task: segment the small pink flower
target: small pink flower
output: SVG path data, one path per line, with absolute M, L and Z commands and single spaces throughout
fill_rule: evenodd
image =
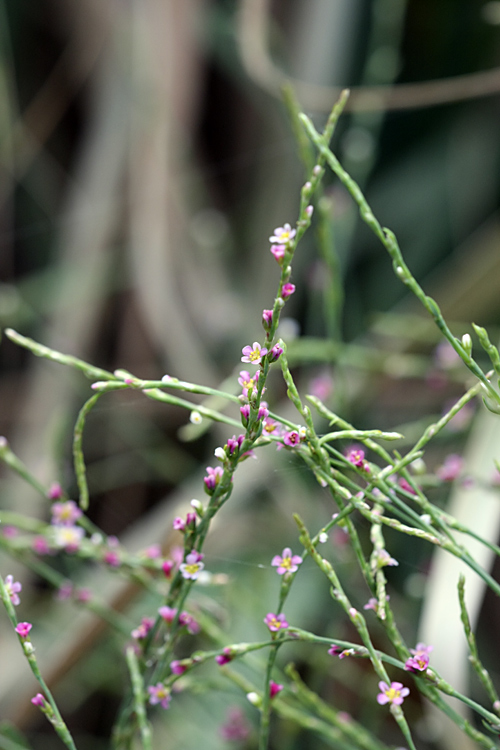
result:
M 262 320 L 264 328 L 266 331 L 270 329 L 272 324 L 273 318 L 273 311 L 268 309 L 264 309 L 262 313 Z
M 398 480 L 398 484 L 400 488 L 414 495 L 418 494 L 417 493 L 414 489 L 405 478 L 401 477 Z
M 148 691 L 150 696 L 149 703 L 153 705 L 160 704 L 164 709 L 168 709 L 171 698 L 169 689 L 166 686 L 159 682 L 156 686 L 149 686 Z
M 371 610 L 376 611 L 378 606 L 378 602 L 377 598 L 373 597 L 368 600 L 368 601 L 363 607 L 364 610 Z
M 64 496 L 64 492 L 61 486 L 57 481 L 51 484 L 47 494 L 48 499 L 53 500 L 58 500 Z
M 15 582 L 12 575 L 7 575 L 4 583 L 7 594 L 10 598 L 13 605 L 16 606 L 20 604 L 20 599 L 18 593 L 22 590 L 22 586 L 20 582 Z
M 73 591 L 73 583 L 69 580 L 65 580 L 59 587 L 57 591 L 56 598 L 60 601 L 65 601 L 70 599 L 72 595 Z
M 120 558 L 118 553 L 114 550 L 106 550 L 103 555 L 103 561 L 111 567 L 120 567 Z
M 271 632 L 276 632 L 282 629 L 286 629 L 289 625 L 286 619 L 284 614 L 277 615 L 273 613 L 268 613 L 264 619 L 265 624 L 266 624 Z
M 67 553 L 75 552 L 80 548 L 81 541 L 84 536 L 84 529 L 80 526 L 58 525 L 53 527 L 54 544 L 57 548 L 64 549 Z
M 457 454 L 450 454 L 445 459 L 444 463 L 436 470 L 436 474 L 439 479 L 450 482 L 455 480 L 459 475 L 463 468 L 463 460 L 461 456 Z
M 347 451 L 346 456 L 347 459 L 350 463 L 359 468 L 365 468 L 365 454 L 363 450 L 359 448 L 353 447 Z
M 65 502 L 54 502 L 51 508 L 52 518 L 52 524 L 56 525 L 73 526 L 83 514 L 82 511 L 72 499 Z
M 152 628 L 155 622 L 154 618 L 145 617 L 141 619 L 141 623 L 138 627 L 131 631 L 131 635 L 133 639 L 140 640 L 145 639 Z
M 2 535 L 7 539 L 11 539 L 15 538 L 18 534 L 18 529 L 14 526 L 9 525 L 5 525 L 2 530 Z
M 289 223 L 285 223 L 283 227 L 278 227 L 274 230 L 274 234 L 269 239 L 270 243 L 285 244 L 289 244 L 296 234 L 296 230 L 291 228 L 291 226 Z
M 242 362 L 257 365 L 261 363 L 262 358 L 267 354 L 268 350 L 265 348 L 260 346 L 259 342 L 254 342 L 252 346 L 248 345 L 243 348 L 242 351 L 243 356 L 241 359 Z
M 331 376 L 327 374 L 319 375 L 311 380 L 309 384 L 309 393 L 323 401 L 327 400 L 333 390 L 333 380 Z
M 172 608 L 168 606 L 163 606 L 158 609 L 158 613 L 167 624 L 167 625 L 171 625 L 175 618 L 177 614 L 177 608 Z
M 172 673 L 176 675 L 181 675 L 187 670 L 187 666 L 183 664 L 180 661 L 176 660 L 170 663 L 170 668 Z
M 166 559 L 162 564 L 162 570 L 166 578 L 170 578 L 175 565 L 174 561 Z
M 242 424 L 246 427 L 248 423 L 250 415 L 250 408 L 249 404 L 244 404 L 240 409 L 241 416 L 242 420 Z
M 45 705 L 46 701 L 44 697 L 41 693 L 37 693 L 32 699 L 31 697 L 31 703 L 36 706 L 41 708 L 45 707 Z
M 301 440 L 299 432 L 296 430 L 291 430 L 293 431 L 286 432 L 283 437 L 283 442 L 287 445 L 291 447 L 296 447 L 294 446 L 299 445 Z
M 35 553 L 41 556 L 50 554 L 50 547 L 47 540 L 44 536 L 35 536 L 32 541 L 32 548 Z
M 150 546 L 144 551 L 144 554 L 147 558 L 152 559 L 157 559 L 162 556 L 161 555 L 161 546 L 158 544 L 154 544 Z
M 28 637 L 29 633 L 32 628 L 32 624 L 28 622 L 21 622 L 15 627 L 15 631 L 20 637 L 24 638 Z
M 383 681 L 379 681 L 379 688 L 381 692 L 377 696 L 377 702 L 381 705 L 389 703 L 396 705 L 402 705 L 404 698 L 410 693 L 409 689 L 398 682 L 391 682 L 390 686 Z
M 207 475 L 204 479 L 206 490 L 210 493 L 214 491 L 216 487 L 219 483 L 223 475 L 223 468 L 218 466 L 214 468 L 212 467 L 206 467 Z
M 88 603 L 92 597 L 91 591 L 87 587 L 82 587 L 76 591 L 75 597 L 77 601 L 83 604 Z
M 192 615 L 185 611 L 182 611 L 179 617 L 179 625 L 186 627 L 189 633 L 196 635 L 201 629 L 199 624 L 195 618 Z
M 253 393 L 257 387 L 257 382 L 261 371 L 257 371 L 253 377 L 248 371 L 240 371 L 240 377 L 238 378 L 238 382 L 242 388 L 243 397 L 248 398 L 249 394 Z
M 185 529 L 185 520 L 180 517 L 175 517 L 173 521 L 173 529 L 176 530 L 183 532 Z
M 292 573 L 297 571 L 299 566 L 303 560 L 299 555 L 293 555 L 290 548 L 285 548 L 283 551 L 282 556 L 276 555 L 272 560 L 271 565 L 277 567 L 277 574 L 282 575 L 288 573 Z
M 223 740 L 227 742 L 243 742 L 250 736 L 250 728 L 243 712 L 240 708 L 234 707 L 228 710 L 228 717 L 226 721 L 220 728 L 220 734 Z
M 220 666 L 222 666 L 232 661 L 233 657 L 232 651 L 229 647 L 225 647 L 223 653 L 224 654 L 217 655 L 215 658 L 216 663 Z
M 269 693 L 270 699 L 273 699 L 278 693 L 282 691 L 284 686 L 281 684 L 276 683 L 275 681 L 271 680 L 269 684 Z
M 413 656 L 407 660 L 404 667 L 406 671 L 415 672 L 422 672 L 427 669 L 429 662 L 429 653 L 433 650 L 433 646 L 427 646 L 423 643 L 417 643 L 416 649 L 409 649 Z
M 295 285 L 291 283 L 287 283 L 282 286 L 281 295 L 282 299 L 284 300 L 291 296 L 295 291 L 296 289 Z
M 196 551 L 193 551 L 187 555 L 185 562 L 180 565 L 180 570 L 184 579 L 196 580 L 204 567 L 204 563 L 202 561 L 204 555 Z
M 285 255 L 286 249 L 286 245 L 282 244 L 272 244 L 270 250 L 271 254 L 272 254 L 279 265 L 281 265 Z
M 242 434 L 237 437 L 233 435 L 233 437 L 227 440 L 227 448 L 230 456 L 231 456 L 240 449 L 244 439 L 244 435 Z
M 271 348 L 270 355 L 270 361 L 272 362 L 276 362 L 283 353 L 283 348 L 280 344 L 276 344 Z

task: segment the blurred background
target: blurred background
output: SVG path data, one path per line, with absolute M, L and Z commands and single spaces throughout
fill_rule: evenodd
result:
M 299 104 L 321 128 L 342 87 L 352 87 L 351 99 L 334 138 L 334 151 L 364 190 L 379 221 L 395 231 L 410 269 L 439 304 L 458 335 L 470 330 L 469 321 L 488 326 L 493 341 L 499 326 L 499 218 L 500 3 L 468 0 L 69 0 L 1 0 L 0 5 L 0 324 L 106 369 L 126 368 L 141 378 L 171 376 L 235 391 L 241 347 L 262 337 L 261 310 L 272 306 L 279 275 L 267 241 L 276 226 L 297 220 L 300 187 L 307 177 L 281 86 L 289 83 Z M 328 174 L 312 228 L 298 248 L 292 279 L 298 290 L 287 304 L 282 329 L 298 384 L 360 428 L 401 429 L 410 444 L 470 384 L 466 372 L 436 348 L 440 338 L 393 274 L 386 253 L 359 219 L 345 190 Z M 172 546 L 171 521 L 201 491 L 204 468 L 229 435 L 225 427 L 189 426 L 187 413 L 129 392 L 103 397 L 89 419 L 84 442 L 91 493 L 90 518 L 108 534 L 117 535 L 134 550 L 155 543 Z M 229 575 L 229 584 L 212 595 L 229 642 L 262 638 L 261 619 L 277 599 L 277 583 L 268 566 L 271 558 L 296 537 L 291 512 L 300 512 L 315 529 L 333 512 L 326 495 L 292 456 L 265 452 L 258 466 L 244 464 L 233 498 L 207 546 L 207 568 Z M 83 375 L 30 355 L 3 336 L 0 348 L 0 432 L 44 485 L 59 480 L 71 496 L 76 490 L 71 460 L 71 435 L 77 413 L 91 391 Z M 124 644 L 84 620 L 60 633 L 62 605 L 34 575 L 27 607 L 45 617 L 45 661 L 80 749 L 106 747 L 126 671 L 104 665 Z M 219 729 L 233 698 L 210 682 L 210 677 L 169 712 L 161 748 L 222 747 Z M 0 717 L 14 720 L 42 749 L 55 741 L 44 718 L 25 708 L 27 697 L 36 692 L 20 656 L 12 655 L 12 638 L 4 617 L 0 632 L 0 653 L 10 666 L 0 677 Z M 391 579 L 406 638 L 414 640 L 430 558 L 395 536 L 388 548 L 401 562 Z M 340 637 L 351 636 L 311 566 L 298 581 L 287 614 L 299 625 Z M 337 707 L 358 716 L 363 665 L 351 664 L 334 676 L 316 652 L 303 650 L 303 675 Z M 47 518 L 47 507 L 20 481 L 2 469 L 0 507 Z M 427 460 L 432 473 L 448 453 L 464 451 L 473 410 L 443 436 Z M 340 537 L 331 546 L 354 602 L 360 608 L 368 598 Z M 416 702 L 411 708 L 420 741 L 430 746 L 443 740 Z M 276 748 L 324 747 L 318 740 L 286 727 Z M 271 408 L 295 419 L 277 373 L 268 392 Z M 121 606 L 134 626 L 152 604 L 131 595 Z M 393 743 L 401 741 L 389 723 L 374 729 Z M 119 594 L 113 576 L 101 584 L 111 599 Z M 494 464 L 467 467 L 487 480 Z M 186 725 L 185 716 L 199 710 L 199 725 Z M 438 486 L 430 498 L 439 503 L 448 494 Z M 96 571 L 64 570 L 91 580 Z M 485 618 L 498 615 L 491 603 Z M 241 706 L 255 720 L 242 695 Z M 371 696 L 376 682 L 363 689 Z

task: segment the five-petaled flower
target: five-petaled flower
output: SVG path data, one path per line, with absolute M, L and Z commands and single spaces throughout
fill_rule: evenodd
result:
M 16 633 L 21 637 L 24 638 L 28 637 L 29 633 L 32 628 L 32 624 L 28 622 L 20 622 L 15 628 Z
M 65 502 L 56 502 L 51 506 L 52 520 L 52 524 L 56 525 L 73 526 L 82 515 L 82 511 L 72 499 Z
M 357 447 L 353 447 L 347 451 L 346 456 L 347 459 L 350 463 L 359 468 L 366 468 L 365 461 L 365 454 L 363 450 Z
M 278 227 L 274 230 L 274 234 L 269 239 L 271 243 L 276 244 L 288 244 L 292 241 L 296 234 L 296 230 L 291 228 L 290 223 L 285 223 L 283 227 Z
M 411 656 L 405 663 L 404 667 L 406 671 L 415 672 L 422 672 L 427 669 L 429 662 L 429 653 L 433 650 L 433 646 L 427 646 L 423 643 L 417 643 L 416 649 L 410 649 Z
M 242 348 L 242 352 L 243 356 L 241 358 L 241 362 L 257 365 L 261 363 L 262 358 L 266 355 L 268 351 L 266 347 L 261 347 L 258 342 L 254 342 L 252 346 L 248 345 Z
M 293 555 L 291 549 L 287 547 L 283 551 L 282 556 L 277 555 L 273 557 L 271 565 L 277 567 L 277 574 L 282 575 L 288 573 L 292 573 L 297 571 L 299 566 L 302 562 L 302 558 L 298 555 Z
M 180 570 L 183 578 L 187 579 L 196 580 L 204 567 L 204 563 L 202 561 L 204 555 L 196 551 L 192 551 L 187 556 L 185 562 L 180 565 Z
M 381 705 L 389 703 L 396 705 L 401 705 L 404 699 L 410 692 L 408 688 L 403 686 L 402 683 L 396 682 L 391 682 L 390 687 L 385 681 L 379 681 L 379 688 L 381 692 L 377 696 L 377 702 Z
M 271 632 L 276 632 L 289 626 L 284 614 L 280 614 L 268 613 L 264 619 L 265 624 L 266 624 Z
M 301 440 L 300 433 L 296 430 L 292 430 L 285 433 L 283 437 L 283 442 L 290 447 L 294 447 L 300 444 Z
M 169 689 L 162 683 L 158 682 L 156 686 L 149 686 L 148 691 L 150 696 L 149 703 L 153 705 L 160 704 L 164 709 L 168 709 L 171 698 Z
M 15 582 L 12 575 L 7 575 L 4 583 L 7 594 L 10 598 L 12 604 L 16 606 L 19 605 L 20 601 L 18 594 L 22 589 L 22 586 L 20 582 Z

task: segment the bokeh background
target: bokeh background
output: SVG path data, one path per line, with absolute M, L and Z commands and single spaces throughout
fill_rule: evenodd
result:
M 489 327 L 493 341 L 499 326 L 499 225 L 500 3 L 463 0 L 1 0 L 0 5 L 0 325 L 111 370 L 121 366 L 142 377 L 172 376 L 235 391 L 241 347 L 261 337 L 261 309 L 271 307 L 279 275 L 267 241 L 274 228 L 297 217 L 299 189 L 306 177 L 281 85 L 290 83 L 300 107 L 321 127 L 342 86 L 352 87 L 352 98 L 335 134 L 334 150 L 365 191 L 379 221 L 397 233 L 407 264 L 440 305 L 458 335 L 470 330 L 470 320 Z M 358 217 L 346 192 L 328 173 L 319 212 L 324 219 L 319 237 L 316 222 L 299 247 L 292 277 L 298 291 L 287 304 L 283 329 L 295 375 L 304 392 L 320 389 L 329 406 L 360 428 L 402 429 L 410 443 L 469 383 L 466 373 L 434 350 L 440 338 L 392 272 L 389 258 Z M 114 393 L 100 402 L 88 421 L 85 442 L 93 522 L 136 549 L 160 542 L 166 550 L 177 542 L 171 531 L 172 518 L 201 493 L 203 470 L 228 435 L 221 426 L 194 428 L 184 411 L 129 394 Z M 233 498 L 207 547 L 207 568 L 228 576 L 229 584 L 206 594 L 231 641 L 262 638 L 261 619 L 276 600 L 277 585 L 269 559 L 296 538 L 291 513 L 301 512 L 314 529 L 333 511 L 318 485 L 289 454 L 267 454 L 244 465 Z M 106 747 L 126 672 L 117 656 L 124 645 L 62 602 L 36 577 L 25 579 L 25 613 L 35 612 L 44 625 L 46 641 L 42 656 L 80 749 Z M 4 336 L 0 346 L 0 433 L 44 484 L 59 480 L 71 495 L 76 490 L 71 460 L 71 428 L 90 387 L 83 376 L 24 352 Z M 208 673 L 195 692 L 181 696 L 158 743 L 163 748 L 222 747 L 218 728 L 234 700 Z M 302 675 L 341 709 L 371 720 L 391 743 L 400 741 L 380 712 L 359 707 L 372 702 L 373 686 L 358 663 L 333 669 L 319 654 L 301 651 Z M 25 702 L 35 691 L 3 618 L 0 633 L 0 713 L 32 736 L 36 748 L 53 747 L 49 726 Z M 414 639 L 430 566 L 429 554 L 395 537 L 390 551 L 401 561 L 390 581 L 407 638 Z M 299 625 L 340 637 L 350 637 L 324 586 L 310 567 L 298 579 L 288 614 Z M 135 622 L 153 605 L 133 592 L 123 594 L 115 577 L 62 564 L 63 571 L 97 587 Z M 0 506 L 45 518 L 48 510 L 24 484 L 2 469 Z M 465 450 L 472 412 L 426 456 L 431 473 L 451 451 Z M 332 548 L 354 602 L 361 607 L 367 597 L 340 537 Z M 410 710 L 421 742 L 432 746 L 446 741 L 416 700 Z M 322 747 L 319 741 L 285 726 L 276 749 Z M 278 374 L 268 390 L 271 407 L 294 418 Z M 495 603 L 484 604 L 483 640 L 494 655 Z M 468 467 L 472 474 L 493 469 L 490 464 Z M 447 492 L 438 487 L 431 498 L 444 502 Z M 479 616 L 483 592 L 478 589 L 475 617 Z M 472 443 L 481 457 L 480 429 Z M 254 721 L 243 696 L 240 704 Z

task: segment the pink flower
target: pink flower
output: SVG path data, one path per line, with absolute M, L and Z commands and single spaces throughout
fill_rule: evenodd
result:
M 204 479 L 206 489 L 210 494 L 214 491 L 216 487 L 219 483 L 223 475 L 223 468 L 218 466 L 214 468 L 212 467 L 206 467 L 207 475 Z
M 278 344 L 275 344 L 272 348 L 270 352 L 270 361 L 273 362 L 277 361 L 284 351 L 282 346 Z
M 200 631 L 200 626 L 196 619 L 192 615 L 185 611 L 182 611 L 179 617 L 179 625 L 187 628 L 188 632 L 194 635 Z
M 65 580 L 59 587 L 56 596 L 57 600 L 61 601 L 65 601 L 71 598 L 73 591 L 73 583 L 69 580 Z
M 257 371 L 253 377 L 252 377 L 248 371 L 240 371 L 240 377 L 238 378 L 238 382 L 241 386 L 243 395 L 245 398 L 249 398 L 249 392 L 252 393 L 256 390 L 257 386 L 257 382 L 261 371 Z
M 193 551 L 187 555 L 185 562 L 180 565 L 180 570 L 184 579 L 196 580 L 204 567 L 204 563 L 202 561 L 204 555 L 196 551 Z
M 144 551 L 144 554 L 147 558 L 152 559 L 156 559 L 160 557 L 161 557 L 161 546 L 158 544 L 154 544 L 150 546 Z
M 84 530 L 81 526 L 61 525 L 53 526 L 54 545 L 58 548 L 65 549 L 66 552 L 75 552 L 79 549 L 81 541 L 84 536 Z
M 291 228 L 290 223 L 285 223 L 283 227 L 278 227 L 274 230 L 274 234 L 269 239 L 270 242 L 276 244 L 290 244 L 296 234 L 296 230 Z
M 29 633 L 32 628 L 32 624 L 28 622 L 21 622 L 15 627 L 15 631 L 20 637 L 24 638 L 28 637 Z
M 61 486 L 57 481 L 51 484 L 47 494 L 48 499 L 53 500 L 59 500 L 65 494 Z
M 32 541 L 32 548 L 35 553 L 39 555 L 48 555 L 50 552 L 50 547 L 48 543 L 46 538 L 42 536 L 35 536 Z
M 457 454 L 450 454 L 445 459 L 444 463 L 436 470 L 436 474 L 440 480 L 450 482 L 455 480 L 461 472 L 463 467 L 463 460 L 461 456 Z
M 159 682 L 156 686 L 149 686 L 148 691 L 150 696 L 149 703 L 153 705 L 160 704 L 164 709 L 168 709 L 171 698 L 169 689 L 166 686 Z
M 327 374 L 320 375 L 312 379 L 309 384 L 309 392 L 324 402 L 331 395 L 333 388 L 333 380 L 331 376 Z
M 433 650 L 433 646 L 427 646 L 423 643 L 418 643 L 415 649 L 410 649 L 410 653 L 414 654 L 405 663 L 405 670 L 412 672 L 422 672 L 427 669 L 429 662 L 429 653 Z
M 41 708 L 45 707 L 46 702 L 44 697 L 41 693 L 37 693 L 32 699 L 31 697 L 31 703 L 36 706 Z
M 268 309 L 264 309 L 262 313 L 262 320 L 263 326 L 266 331 L 270 329 L 272 325 L 273 317 L 273 311 Z
M 5 525 L 2 530 L 2 533 L 5 539 L 12 539 L 16 537 L 19 533 L 17 528 L 14 526 L 9 525 Z
M 350 463 L 359 468 L 365 468 L 365 455 L 363 450 L 359 448 L 353 447 L 347 451 L 346 456 L 347 459 Z
M 155 621 L 154 618 L 146 617 L 141 619 L 141 623 L 138 627 L 131 631 L 132 638 L 139 640 L 145 639 L 153 626 Z
M 284 686 L 275 682 L 272 679 L 269 684 L 269 695 L 272 700 L 278 693 L 282 691 Z
M 401 477 L 400 477 L 398 481 L 399 487 L 404 490 L 414 495 L 417 494 L 415 490 L 414 489 L 405 478 Z
M 227 742 L 242 742 L 246 740 L 250 733 L 250 728 L 243 712 L 240 708 L 234 707 L 228 710 L 228 717 L 225 723 L 220 727 L 220 734 L 223 740 Z
M 242 434 L 237 437 L 233 435 L 233 437 L 227 440 L 227 448 L 230 456 L 232 456 L 235 452 L 239 450 L 244 439 L 244 435 Z
M 363 607 L 364 610 L 371 610 L 376 611 L 378 606 L 378 601 L 376 597 L 371 597 L 368 601 Z
M 281 265 L 285 255 L 286 249 L 286 245 L 282 244 L 275 244 L 271 246 L 270 251 L 273 255 L 279 265 Z
M 83 515 L 82 511 L 72 499 L 65 502 L 54 502 L 51 508 L 52 518 L 52 524 L 57 525 L 74 526 L 77 520 Z
M 240 411 L 243 425 L 246 426 L 248 423 L 250 415 L 250 408 L 249 404 L 246 404 L 241 407 L 240 406 Z
M 158 609 L 158 613 L 167 624 L 167 625 L 171 625 L 175 618 L 177 614 L 177 608 L 172 608 L 168 606 L 163 606 Z
M 295 291 L 296 289 L 295 285 L 291 283 L 287 283 L 282 286 L 281 295 L 282 299 L 284 300 L 291 296 Z
M 225 647 L 223 653 L 224 654 L 217 655 L 215 658 L 216 663 L 220 666 L 222 666 L 232 661 L 233 657 L 232 651 L 229 647 Z
M 254 342 L 252 346 L 248 345 L 243 348 L 242 351 L 243 356 L 241 359 L 242 362 L 257 365 L 261 363 L 261 359 L 267 354 L 268 350 L 265 348 L 260 346 L 259 342 Z
M 120 563 L 120 558 L 118 554 L 115 550 L 106 550 L 103 555 L 103 561 L 111 567 L 119 567 Z
M 176 517 L 173 521 L 173 528 L 174 530 L 178 530 L 182 532 L 185 530 L 185 521 L 180 517 Z
M 403 686 L 402 683 L 392 681 L 390 686 L 383 681 L 379 681 L 379 688 L 381 692 L 377 696 L 377 702 L 381 705 L 389 703 L 397 705 L 401 705 L 404 699 L 410 692 L 408 688 Z
M 297 571 L 299 566 L 302 562 L 302 558 L 298 555 L 292 555 L 292 552 L 290 548 L 284 548 L 281 558 L 279 555 L 274 556 L 271 563 L 272 566 L 277 566 L 277 572 L 280 576 L 286 573 L 292 573 Z
M 15 606 L 19 605 L 20 601 L 18 594 L 22 589 L 22 586 L 20 582 L 13 582 L 13 575 L 7 575 L 4 583 L 7 594 L 10 598 L 13 605 Z
M 166 578 L 170 578 L 172 573 L 172 571 L 175 566 L 175 565 L 174 561 L 166 559 L 162 564 L 162 570 L 166 577 Z
M 170 663 L 170 668 L 172 673 L 176 675 L 181 675 L 187 670 L 187 666 L 183 664 L 180 661 L 176 660 Z
M 286 619 L 284 614 L 277 615 L 272 613 L 268 613 L 264 619 L 265 624 L 266 624 L 271 632 L 276 632 L 282 629 L 286 629 L 289 625 Z
M 86 603 L 90 601 L 91 597 L 92 597 L 91 592 L 88 588 L 84 587 L 82 587 L 76 591 L 76 600 L 81 603 Z
M 295 446 L 300 444 L 301 438 L 299 432 L 296 430 L 291 430 L 293 431 L 286 432 L 283 437 L 283 442 L 287 445 L 291 447 L 295 447 Z

